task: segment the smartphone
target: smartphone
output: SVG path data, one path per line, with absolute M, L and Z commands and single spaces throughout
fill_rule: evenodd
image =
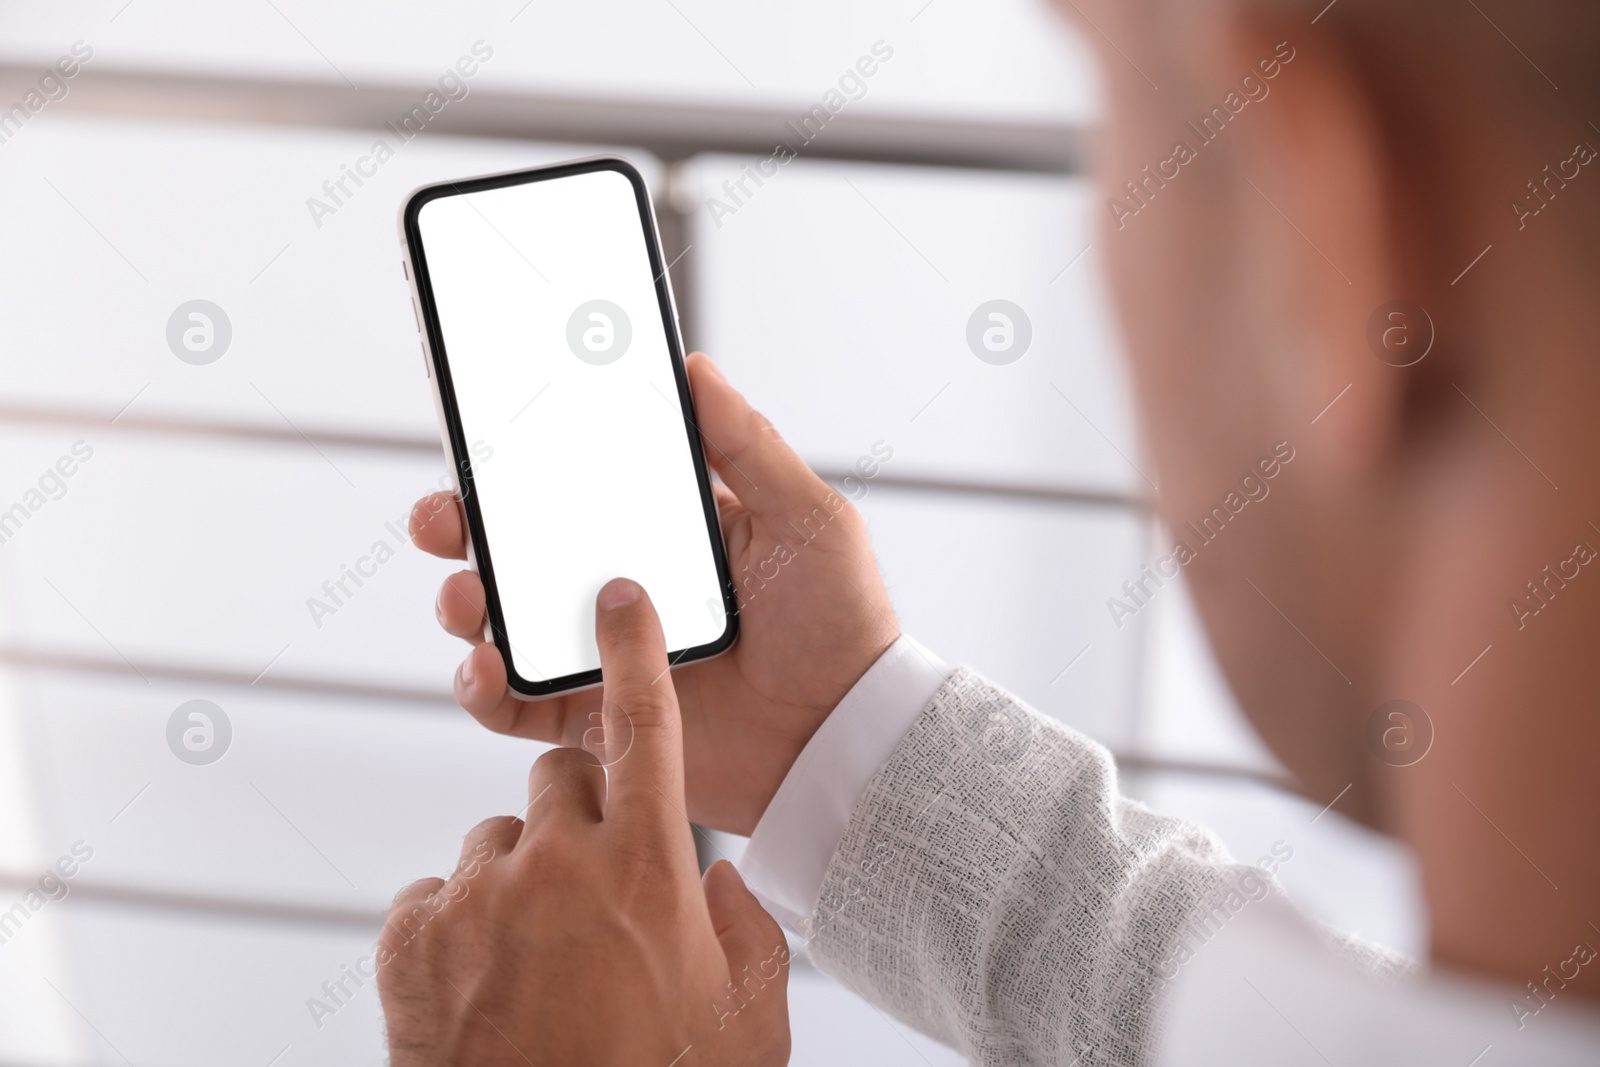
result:
M 486 637 L 501 651 L 512 692 L 533 700 L 599 684 L 602 676 L 594 632 L 594 598 L 608 580 L 622 575 L 644 585 L 658 611 L 673 665 L 711 657 L 731 647 L 738 633 L 737 603 L 694 412 L 676 312 L 646 184 L 638 170 L 621 158 L 606 157 L 424 186 L 407 197 L 400 214 L 405 276 L 410 283 L 446 451 L 452 458 L 469 532 L 469 558 L 486 591 Z

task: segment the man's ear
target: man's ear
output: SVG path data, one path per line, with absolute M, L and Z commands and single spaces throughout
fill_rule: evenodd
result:
M 1425 301 L 1408 256 L 1417 222 L 1406 217 L 1396 165 L 1374 107 L 1375 94 L 1356 59 L 1337 35 L 1302 25 L 1289 27 L 1240 11 L 1219 26 L 1221 47 L 1204 50 L 1224 64 L 1201 84 L 1239 86 L 1247 73 L 1270 91 L 1249 104 L 1227 128 L 1245 256 L 1244 274 L 1267 305 L 1259 308 L 1264 320 L 1278 323 L 1265 357 L 1288 365 L 1268 369 L 1285 410 L 1302 410 L 1326 448 L 1319 448 L 1332 477 L 1360 476 L 1399 446 L 1416 369 L 1394 366 L 1403 358 L 1397 350 L 1381 360 L 1369 342 L 1369 325 L 1378 317 L 1377 336 L 1421 347 L 1433 333 L 1413 310 L 1397 320 L 1379 309 L 1398 300 Z M 1276 60 L 1277 75 L 1266 78 L 1262 59 Z

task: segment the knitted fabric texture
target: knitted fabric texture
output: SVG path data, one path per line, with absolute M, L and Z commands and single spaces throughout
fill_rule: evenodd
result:
M 1192 823 L 1160 816 L 1118 794 L 1115 768 L 1106 749 L 963 669 L 954 672 L 862 795 L 825 876 L 807 947 L 818 965 L 875 1004 L 982 1065 L 1143 1065 L 1151 1062 L 1157 1040 L 1156 1002 L 1183 944 L 1203 944 L 1207 931 L 1228 920 L 1242 878 L 1261 884 L 1257 868 L 1234 863 L 1218 839 Z

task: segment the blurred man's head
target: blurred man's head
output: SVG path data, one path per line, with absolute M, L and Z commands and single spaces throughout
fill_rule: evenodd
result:
M 1595 840 L 1573 840 L 1593 820 L 1600 567 L 1581 560 L 1600 545 L 1600 310 L 1600 10 L 1589 4 L 1498 0 L 1061 0 L 1102 56 L 1108 119 L 1098 167 L 1106 199 L 1102 239 L 1125 329 L 1164 519 L 1196 551 L 1186 570 L 1217 654 L 1246 712 L 1311 795 L 1329 800 L 1350 784 L 1338 808 L 1410 839 L 1434 879 L 1435 858 L 1481 860 L 1517 951 L 1537 959 L 1534 910 L 1597 888 Z M 1387 750 L 1372 714 L 1394 698 L 1419 705 L 1434 728 L 1431 750 Z M 1201 524 L 1265 455 L 1294 450 L 1265 499 Z M 1437 940 L 1452 921 L 1483 918 L 1484 901 L 1429 884 Z M 1505 971 L 1504 953 L 1490 964 L 1451 942 L 1446 957 Z

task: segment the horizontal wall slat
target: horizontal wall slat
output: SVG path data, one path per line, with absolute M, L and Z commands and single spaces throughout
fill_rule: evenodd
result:
M 124 432 L 234 440 L 299 448 L 308 444 L 331 449 L 364 449 L 442 458 L 440 442 L 435 438 L 418 435 L 348 432 L 310 427 L 303 429 L 246 423 L 178 418 L 156 418 L 81 409 L 0 403 L 0 424 L 75 427 Z M 1147 510 L 1151 505 L 1147 498 L 1113 490 L 1056 488 L 1051 486 L 944 478 L 907 476 L 881 473 L 873 477 L 873 485 L 938 493 L 951 493 L 1075 506 Z M 831 469 L 821 465 L 813 467 L 821 478 L 836 484 L 860 476 L 852 471 Z
M 799 119 L 800 110 L 730 107 L 518 93 L 478 89 L 462 104 L 444 110 L 429 123 L 427 132 L 527 140 L 608 142 L 638 146 L 666 160 L 682 159 L 705 151 L 768 155 L 778 140 L 796 140 L 784 125 Z M 71 94 L 52 109 L 132 116 L 254 122 L 348 129 L 378 130 L 419 104 L 419 89 L 375 84 L 356 90 L 340 80 L 298 81 L 218 74 L 198 75 L 115 68 L 98 64 L 85 68 L 74 78 Z M 1081 174 L 1087 167 L 1091 133 L 1074 125 L 921 118 L 846 111 L 830 118 L 822 134 L 802 148 L 808 158 Z M 40 77 L 38 66 L 0 62 L 0 99 L 20 98 Z

